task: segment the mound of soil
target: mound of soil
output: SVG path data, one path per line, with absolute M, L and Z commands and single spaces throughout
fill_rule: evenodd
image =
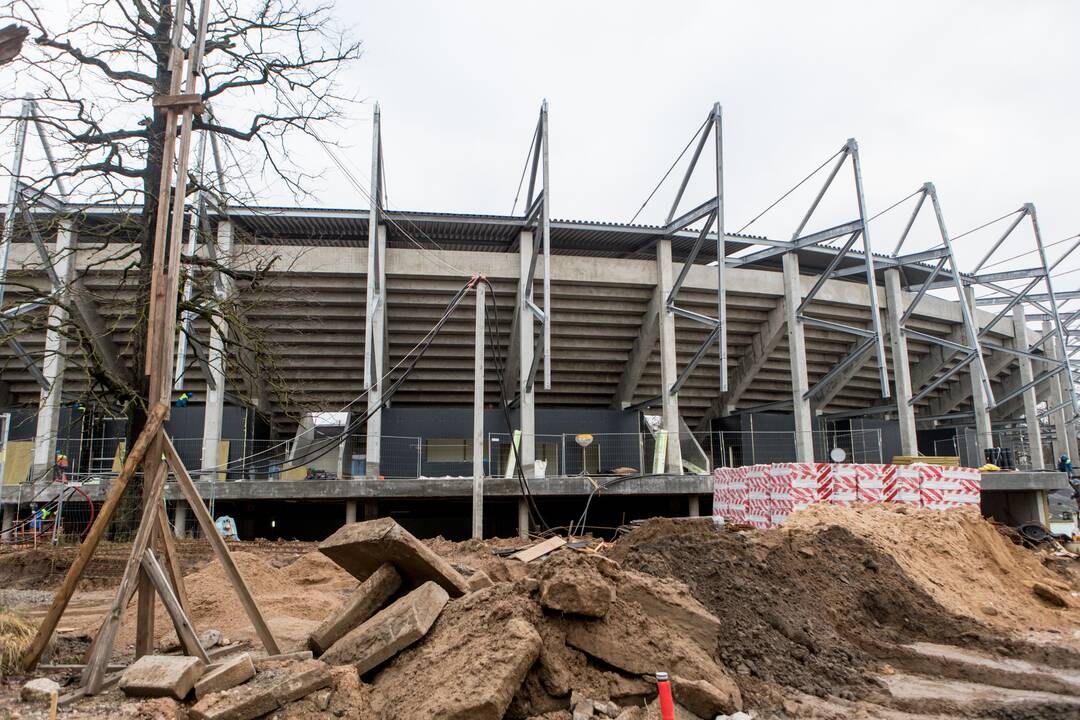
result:
M 876 667 L 870 650 L 882 643 L 905 642 L 925 638 L 946 642 L 977 636 L 977 624 L 950 614 L 909 578 L 892 557 L 843 527 L 834 526 L 796 532 L 783 528 L 762 534 L 760 543 L 742 534 L 714 529 L 712 522 L 689 522 L 658 519 L 649 521 L 619 540 L 607 554 L 625 567 L 662 577 L 671 576 L 684 581 L 695 598 L 722 620 L 718 638 L 718 659 L 735 671 L 746 699 L 762 698 L 762 682 L 792 687 L 813 695 L 851 697 L 869 692 L 877 685 L 870 672 Z
M 917 585 L 949 611 L 988 624 L 1021 631 L 1069 627 L 1080 628 L 1080 610 L 1056 608 L 1043 602 L 1033 602 L 1033 587 L 1037 584 L 1048 585 L 1067 597 L 1074 588 L 1061 575 L 1046 568 L 1034 552 L 1013 544 L 975 512 L 962 509 L 935 511 L 888 505 L 866 505 L 847 508 L 825 505 L 817 505 L 794 514 L 784 523 L 788 529 L 798 531 L 839 524 L 891 557 Z

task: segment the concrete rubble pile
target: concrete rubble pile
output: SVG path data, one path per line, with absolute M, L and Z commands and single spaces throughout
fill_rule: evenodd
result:
M 528 562 L 491 556 L 484 568 L 456 568 L 388 518 L 347 525 L 320 544 L 319 551 L 361 582 L 306 638 L 306 648 L 268 658 L 248 653 L 216 656 L 211 665 L 183 655 L 149 655 L 140 658 L 121 673 L 119 688 L 126 696 L 148 702 L 184 703 L 191 720 L 250 720 L 265 716 L 302 718 L 327 714 L 360 719 L 425 718 L 452 720 L 630 720 L 656 716 L 657 689 L 653 677 L 660 669 L 670 674 L 680 719 L 710 718 L 743 710 L 738 685 L 714 658 L 720 621 L 693 598 L 683 583 L 620 568 L 619 564 L 587 549 L 561 548 Z

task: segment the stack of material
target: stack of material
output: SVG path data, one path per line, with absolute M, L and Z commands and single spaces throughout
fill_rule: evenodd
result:
M 844 506 L 856 504 L 897 503 L 942 510 L 955 507 L 978 506 L 980 502 L 980 472 L 974 469 L 925 464 L 896 465 L 868 464 L 782 463 L 714 469 L 714 496 L 713 515 L 729 522 L 744 523 L 763 529 L 777 526 L 794 512 L 822 503 Z

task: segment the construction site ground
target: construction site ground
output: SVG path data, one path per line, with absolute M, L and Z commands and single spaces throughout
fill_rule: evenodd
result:
M 446 718 L 484 677 L 513 677 L 489 718 L 572 720 L 571 703 L 580 698 L 614 702 L 623 720 L 659 718 L 653 672 L 671 672 L 685 718 L 702 717 L 693 708 L 741 709 L 757 718 L 998 718 L 1012 720 L 1080 717 L 1080 567 L 1075 559 L 1017 544 L 1009 532 L 966 510 L 935 511 L 879 505 L 854 507 L 818 506 L 792 515 L 781 528 L 764 531 L 714 525 L 711 520 L 652 519 L 608 542 L 593 541 L 525 563 L 496 553 L 528 544 L 516 539 L 424 543 L 468 578 L 482 570 L 494 584 L 450 600 L 426 637 L 356 681 L 339 674 L 326 694 L 298 700 L 274 713 L 275 717 Z M 304 647 L 307 637 L 359 583 L 307 542 L 243 542 L 229 545 L 283 652 Z M 258 651 L 258 638 L 205 541 L 179 542 L 193 621 L 199 631 L 218 629 L 226 646 Z M 45 665 L 79 664 L 114 593 L 130 547 L 116 544 L 100 548 L 62 621 Z M 74 554 L 74 548 L 41 548 L 0 555 L 0 605 L 34 623 L 41 619 Z M 128 698 L 115 688 L 59 709 L 59 717 L 186 718 L 187 706 L 172 700 Z M 0 685 L 0 717 L 46 718 L 49 708 L 19 701 L 19 690 L 29 678 L 46 675 L 69 687 L 78 680 L 77 670 L 41 670 L 32 675 L 7 674 Z M 557 610 L 553 577 L 582 596 L 602 599 L 592 617 Z M 132 660 L 135 627 L 133 602 L 121 626 L 115 663 Z M 168 617 L 159 604 L 155 625 L 159 653 L 178 646 Z

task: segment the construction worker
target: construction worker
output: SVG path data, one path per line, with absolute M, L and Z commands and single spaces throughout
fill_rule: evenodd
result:
M 1058 470 L 1065 473 L 1070 479 L 1073 475 L 1073 466 L 1068 456 L 1063 453 L 1060 457 L 1058 465 Z
M 186 392 L 182 392 L 175 402 L 175 407 L 186 407 L 191 396 Z

